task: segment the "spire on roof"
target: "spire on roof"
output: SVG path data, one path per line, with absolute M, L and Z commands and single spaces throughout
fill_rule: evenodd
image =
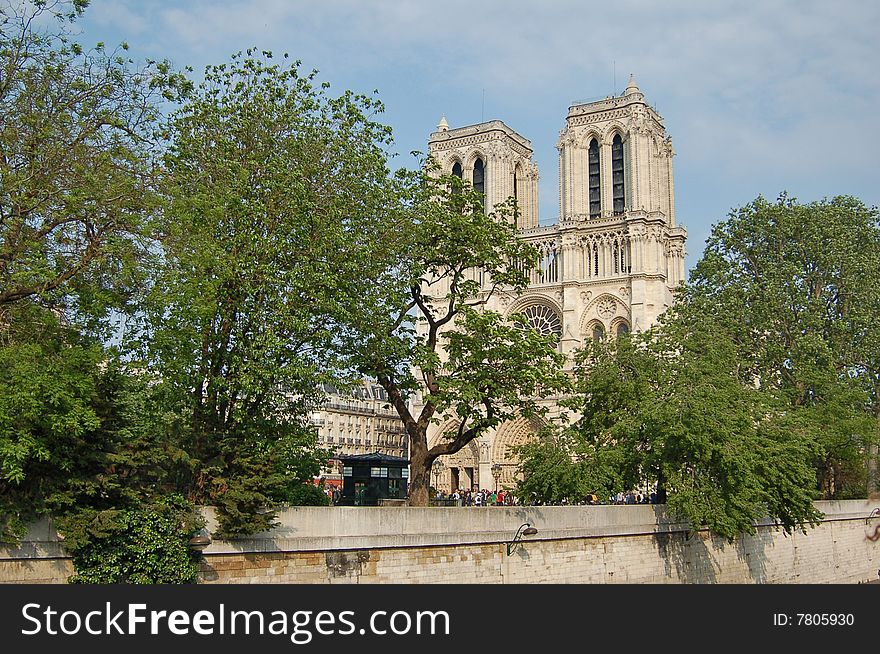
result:
M 640 90 L 636 83 L 633 73 L 632 75 L 631 73 L 629 82 L 624 93 L 624 96 L 630 96 L 638 94 L 638 95 L 642 95 Z
M 449 126 L 446 118 L 444 114 L 440 120 L 437 126 L 438 131 L 448 131 Z

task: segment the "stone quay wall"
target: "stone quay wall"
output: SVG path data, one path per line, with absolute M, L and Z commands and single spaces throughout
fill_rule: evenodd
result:
M 660 505 L 513 507 L 293 507 L 280 512 L 278 528 L 243 539 L 212 542 L 203 552 L 199 583 L 785 583 L 860 583 L 878 580 L 880 564 L 880 512 L 875 501 L 852 500 L 816 503 L 825 516 L 817 527 L 788 534 L 768 522 L 757 525 L 757 533 L 730 543 L 703 530 L 691 535 L 683 525 L 669 519 Z M 44 521 L 34 526 L 19 548 L 0 548 L 0 582 L 37 583 L 64 583 L 74 569 L 50 523 Z M 509 545 L 520 526 L 527 523 L 539 530 L 513 546 Z M 208 530 L 216 526 L 212 509 L 205 509 Z

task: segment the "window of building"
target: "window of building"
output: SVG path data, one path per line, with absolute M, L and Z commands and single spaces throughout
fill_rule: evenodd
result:
M 464 178 L 463 177 L 463 171 L 462 166 L 460 162 L 455 162 L 452 168 L 452 174 L 460 179 Z M 456 194 L 460 193 L 460 189 L 456 187 L 453 187 L 452 192 Z
M 559 338 L 562 332 L 561 323 L 560 319 L 556 312 L 544 305 L 532 305 L 522 311 L 530 327 L 542 335 L 547 336 L 552 334 Z
M 516 207 L 514 215 L 514 227 L 519 229 L 519 212 L 520 210 L 518 205 L 519 201 L 518 192 L 518 174 L 519 168 L 515 168 L 513 175 L 513 197 L 516 202 Z
M 485 194 L 485 172 L 483 160 L 478 157 L 474 163 L 473 174 L 473 186 L 474 190 L 481 194 Z
M 603 341 L 605 337 L 605 331 L 603 325 L 595 325 L 592 330 L 592 335 L 593 341 L 597 343 Z
M 626 335 L 630 332 L 629 328 L 627 324 L 622 322 L 617 327 L 617 335 L 618 337 Z
M 589 196 L 589 212 L 590 218 L 596 218 L 600 217 L 601 211 L 601 206 L 599 148 L 597 140 L 593 138 L 590 143 L 588 157 L 589 176 L 588 180 Z
M 612 188 L 613 210 L 614 214 L 617 215 L 624 213 L 625 198 L 624 187 L 624 165 L 623 142 L 620 135 L 616 134 L 612 142 Z
M 550 248 L 545 253 L 540 265 L 544 283 L 558 282 L 558 254 L 555 248 Z

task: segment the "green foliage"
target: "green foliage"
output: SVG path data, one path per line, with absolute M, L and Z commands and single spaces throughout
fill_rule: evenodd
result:
M 569 433 L 555 433 L 551 430 L 547 430 L 535 439 L 515 449 L 519 458 L 522 477 L 517 486 L 517 495 L 532 504 L 543 504 L 582 503 L 593 493 L 602 502 L 609 502 L 612 489 L 623 488 L 616 459 L 624 452 L 619 448 L 597 447 L 586 441 L 574 440 Z
M 76 571 L 68 582 L 80 584 L 179 584 L 194 583 L 198 573 L 198 555 L 190 551 L 187 544 L 203 524 L 195 517 L 193 506 L 179 496 L 167 496 L 161 500 L 135 508 L 99 511 L 92 509 L 84 509 L 68 516 L 60 522 L 65 536 L 65 548 L 71 553 Z
M 435 457 L 456 452 L 481 434 L 515 415 L 540 415 L 543 411 L 536 399 L 560 392 L 568 386 L 554 339 L 537 334 L 520 319 L 507 323 L 500 314 L 484 308 L 489 298 L 498 293 L 516 293 L 527 286 L 529 273 L 537 261 L 537 250 L 519 239 L 513 225 L 517 206 L 512 201 L 498 205 L 487 216 L 481 194 L 455 176 L 437 176 L 430 165 L 415 175 L 398 177 L 402 202 L 385 265 L 388 275 L 349 314 L 351 318 L 348 345 L 355 355 L 362 373 L 375 377 L 385 389 L 406 428 L 411 445 L 410 503 L 424 505 L 428 503 L 429 472 Z M 448 439 L 428 449 L 426 435 L 429 424 L 442 418 L 456 423 Z M 406 400 L 421 388 L 423 407 L 418 417 L 411 414 Z M 485 288 L 476 280 L 478 272 L 491 282 Z
M 153 133 L 158 117 L 157 99 L 162 90 L 174 84 L 174 75 L 160 76 L 154 64 L 137 67 L 119 51 L 107 53 L 101 45 L 88 51 L 71 41 L 64 23 L 81 13 L 86 2 L 59 2 L 7 7 L 2 10 L 3 29 L 0 35 L 0 138 L 0 191 L 0 306 L 27 298 L 66 314 L 68 319 L 96 329 L 107 318 L 106 307 L 124 305 L 126 294 L 139 283 L 137 260 L 144 253 L 143 218 L 157 207 L 157 195 L 152 191 Z M 54 30 L 41 28 L 49 14 L 62 19 Z
M 695 269 L 685 301 L 690 314 L 707 314 L 726 326 L 742 366 L 763 389 L 773 390 L 778 398 L 817 424 L 822 447 L 815 461 L 822 492 L 829 498 L 862 497 L 866 491 L 855 484 L 865 477 L 865 457 L 869 451 L 875 467 L 880 409 L 880 293 L 876 277 L 880 266 L 880 227 L 876 208 L 868 208 L 855 198 L 844 196 L 803 205 L 783 194 L 775 204 L 762 198 L 730 213 L 729 218 L 714 227 L 703 258 Z
M 566 403 L 583 417 L 563 435 L 566 447 L 541 442 L 524 449 L 523 476 L 520 492 L 546 502 L 579 501 L 591 491 L 603 498 L 624 490 L 656 485 L 671 514 L 689 523 L 694 529 L 704 526 L 732 541 L 740 532 L 754 532 L 754 524 L 768 515 L 787 531 L 815 522 L 819 516 L 813 506 L 814 471 L 810 463 L 818 448 L 814 426 L 791 416 L 773 396 L 739 377 L 738 359 L 728 336 L 708 322 L 690 324 L 681 332 L 674 311 L 661 330 L 594 346 L 580 355 L 575 395 Z M 574 470 L 574 484 L 545 469 L 567 455 L 570 461 L 562 468 Z
M 45 511 L 51 494 L 66 486 L 83 465 L 83 458 L 90 455 L 90 437 L 101 422 L 93 404 L 99 377 L 98 364 L 102 354 L 101 347 L 86 342 L 73 330 L 63 327 L 55 316 L 32 305 L 22 305 L 0 309 L 0 516 L 0 540 L 14 541 L 23 534 L 27 523 Z
M 321 398 L 321 385 L 347 363 L 336 338 L 346 302 L 370 289 L 375 245 L 387 230 L 390 180 L 385 164 L 389 130 L 371 119 L 382 107 L 376 100 L 347 92 L 332 98 L 326 85 L 315 85 L 315 73 L 302 75 L 297 62 L 274 63 L 271 52 L 236 54 L 229 63 L 207 68 L 205 80 L 169 122 L 162 189 L 169 203 L 153 224 L 162 248 L 146 299 L 141 344 L 145 364 L 157 374 L 158 395 L 166 412 L 180 416 L 176 436 L 195 462 L 182 488 L 193 501 L 217 506 L 220 536 L 263 531 L 272 525 L 275 507 L 321 461 L 314 432 L 308 425 L 309 413 Z
M 878 438 L 876 329 L 880 319 L 876 272 L 880 267 L 880 234 L 876 211 L 847 196 L 801 205 L 783 195 L 775 204 L 759 198 L 717 225 L 688 286 L 681 288 L 677 303 L 651 332 L 593 346 L 579 355 L 575 394 L 566 404 L 581 417 L 571 429 L 528 446 L 523 451 L 521 494 L 542 502 L 578 501 L 593 491 L 601 497 L 635 488 L 653 486 L 671 513 L 697 528 L 704 526 L 731 540 L 768 515 L 787 532 L 813 524 L 820 517 L 813 505 L 814 497 L 864 496 L 865 464 Z
M 310 483 L 302 483 L 288 488 L 285 499 L 286 503 L 292 506 L 324 506 L 329 505 L 329 499 L 322 488 Z

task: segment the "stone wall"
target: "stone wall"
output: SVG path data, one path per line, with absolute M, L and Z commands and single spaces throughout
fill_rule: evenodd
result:
M 826 519 L 814 529 L 787 535 L 770 524 L 760 524 L 756 535 L 741 538 L 732 544 L 702 531 L 689 537 L 683 526 L 667 519 L 661 506 L 638 505 L 630 506 L 438 508 L 393 507 L 296 507 L 283 512 L 277 529 L 242 540 L 214 542 L 205 549 L 201 575 L 202 583 L 856 583 L 876 580 L 880 566 L 880 541 L 871 541 L 880 518 L 868 518 L 875 505 L 864 501 L 817 502 Z M 61 582 L 73 571 L 46 524 L 31 533 L 18 551 L 0 550 L 0 581 Z M 507 555 L 508 543 L 523 522 L 539 529 Z M 210 529 L 214 515 L 206 509 Z

